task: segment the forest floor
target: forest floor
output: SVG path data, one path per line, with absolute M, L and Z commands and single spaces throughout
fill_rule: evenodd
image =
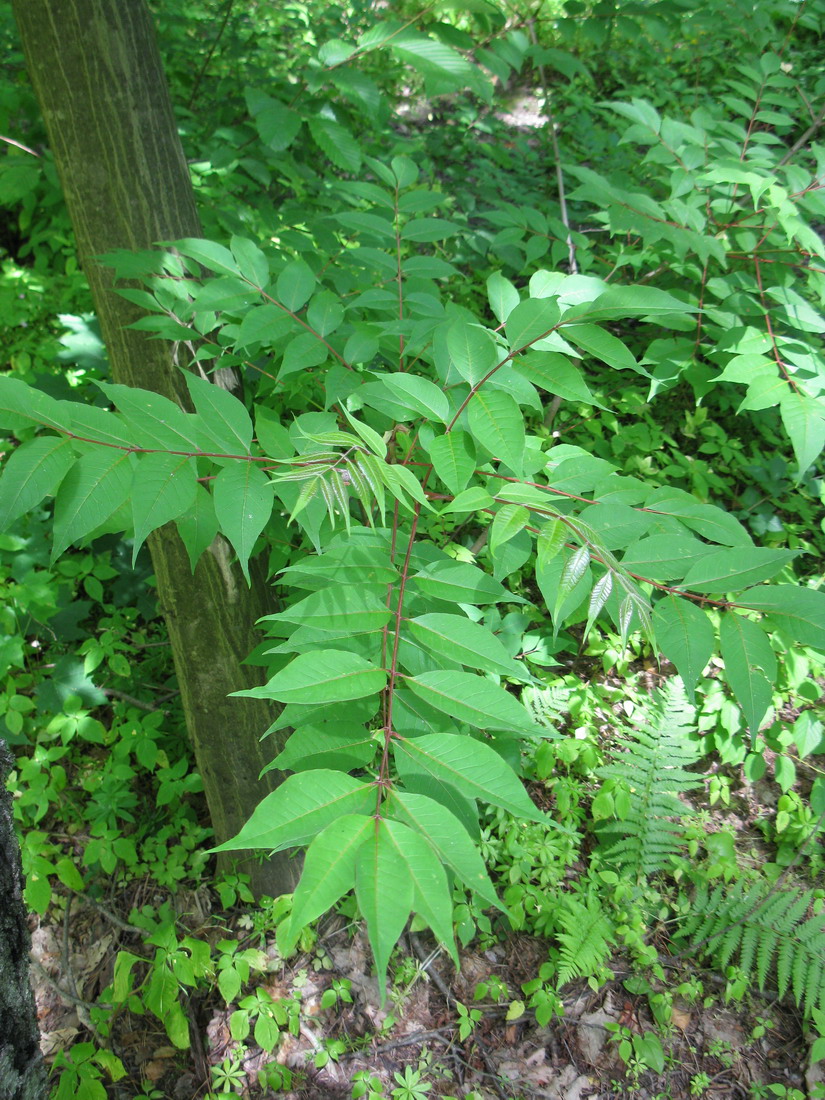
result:
M 191 1051 L 175 1050 L 155 1016 L 123 1013 L 113 1023 L 111 1047 L 129 1069 L 132 1080 L 109 1086 L 109 1095 L 119 1100 L 133 1100 L 136 1082 L 151 1083 L 155 1097 L 189 1100 L 207 1096 L 212 1068 L 236 1056 L 243 1073 L 236 1087 L 243 1097 L 273 1097 L 277 1093 L 258 1087 L 258 1071 L 272 1061 L 293 1071 L 290 1085 L 276 1095 L 302 1100 L 351 1095 L 355 1074 L 370 1073 L 373 1093 L 405 1100 L 474 1094 L 480 1100 L 585 1100 L 681 1100 L 688 1097 L 755 1098 L 763 1096 L 810 1097 L 817 1070 L 805 1070 L 809 1056 L 800 1014 L 791 1006 L 767 997 L 750 997 L 739 1003 L 724 1004 L 724 979 L 701 978 L 716 995 L 711 1006 L 675 1001 L 670 1032 L 662 1037 L 666 1065 L 659 1073 L 639 1062 L 624 1064 L 611 1025 L 619 1025 L 626 1040 L 655 1030 L 645 999 L 628 994 L 621 983 L 632 972 L 619 956 L 611 961 L 615 977 L 595 990 L 582 980 L 563 990 L 564 1014 L 541 1028 L 530 1010 L 513 1019 L 509 998 L 500 1005 L 473 1001 L 477 985 L 495 980 L 512 993 L 534 976 L 547 956 L 547 941 L 514 933 L 484 949 L 462 950 L 460 973 L 443 953 L 430 953 L 427 939 L 408 932 L 401 945 L 404 982 L 395 981 L 382 1008 L 365 935 L 338 916 L 326 921 L 314 950 L 283 963 L 270 939 L 263 943 L 274 969 L 252 985 L 274 997 L 300 1003 L 299 1025 L 268 1054 L 249 1038 L 242 1049 L 230 1035 L 230 1016 L 236 1005 L 225 1006 L 217 992 L 209 999 L 192 997 L 186 1006 L 192 1040 Z M 139 940 L 126 930 L 129 905 L 141 902 L 135 889 L 121 916 L 78 901 L 63 928 L 43 925 L 34 931 L 35 985 L 43 1048 L 48 1055 L 71 1046 L 89 1020 L 83 1001 L 110 983 L 117 949 L 140 949 Z M 209 894 L 181 893 L 174 899 L 181 923 L 193 933 L 208 914 Z M 352 1001 L 322 1010 L 321 995 L 340 981 L 348 982 Z M 419 1094 L 399 1091 L 406 1066 L 419 1074 Z M 463 1028 L 457 1003 L 479 1013 L 471 1032 Z M 690 959 L 670 963 L 683 980 L 698 975 Z M 319 1055 L 332 1045 L 337 1057 L 318 1069 Z M 233 932 L 248 946 L 252 941 L 237 922 Z M 765 1091 L 766 1085 L 783 1086 L 786 1091 Z

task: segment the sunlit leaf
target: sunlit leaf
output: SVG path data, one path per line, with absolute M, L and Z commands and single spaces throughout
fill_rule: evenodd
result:
M 661 651 L 676 667 L 683 681 L 689 700 L 693 702 L 695 686 L 711 656 L 714 643 L 713 630 L 706 614 L 692 602 L 686 598 L 675 596 L 666 596 L 655 604 L 652 619 L 658 645 Z

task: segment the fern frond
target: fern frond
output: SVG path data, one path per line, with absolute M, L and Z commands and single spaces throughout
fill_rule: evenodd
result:
M 561 947 L 557 978 L 559 988 L 574 978 L 595 974 L 606 961 L 611 953 L 611 940 L 613 936 L 613 925 L 597 897 L 592 895 L 585 900 L 569 895 L 564 898 L 558 914 L 561 929 L 555 933 Z
M 775 972 L 777 990 L 781 998 L 790 990 L 797 1004 L 807 1010 L 817 1007 L 825 1011 L 825 910 L 812 911 L 817 901 L 812 890 L 774 889 L 767 883 L 761 882 L 748 888 L 742 883 L 724 887 L 718 886 L 710 893 L 706 887 L 699 888 L 694 899 L 691 913 L 677 936 L 688 940 L 694 949 L 703 950 L 723 966 L 735 959 L 742 970 L 754 975 L 760 989 L 764 988 L 771 970 Z
M 681 821 L 690 808 L 677 796 L 700 785 L 697 776 L 685 769 L 700 756 L 688 737 L 693 729 L 694 710 L 687 700 L 681 681 L 674 679 L 653 696 L 640 728 L 618 740 L 624 752 L 598 771 L 599 776 L 617 780 L 631 792 L 630 810 L 622 820 L 606 823 L 599 831 L 603 854 L 607 860 L 631 871 L 642 878 L 667 869 L 680 850 L 683 832 Z
M 554 685 L 543 687 L 529 685 L 524 688 L 521 695 L 521 701 L 536 724 L 552 728 L 556 728 L 565 714 L 569 712 L 569 704 L 571 689 Z

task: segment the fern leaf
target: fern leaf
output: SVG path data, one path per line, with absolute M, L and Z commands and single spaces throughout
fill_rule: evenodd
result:
M 690 810 L 678 795 L 699 785 L 698 776 L 686 770 L 700 755 L 688 737 L 693 727 L 694 710 L 688 703 L 681 682 L 675 679 L 653 697 L 640 727 L 632 733 L 618 739 L 624 752 L 616 756 L 611 764 L 599 769 L 599 776 L 620 780 L 631 792 L 630 812 L 619 822 L 610 822 L 602 826 L 599 834 L 604 854 L 608 861 L 631 870 L 641 879 L 668 868 L 680 849 L 683 830 L 679 820 Z
M 591 896 L 584 901 L 568 895 L 559 911 L 559 917 L 562 927 L 556 934 L 561 946 L 557 980 L 560 987 L 575 978 L 595 974 L 610 956 L 610 941 L 613 934 L 613 925 L 596 896 Z
M 730 888 L 717 887 L 711 894 L 705 887 L 696 891 L 692 912 L 678 936 L 689 941 L 695 949 L 703 949 L 723 965 L 735 958 L 742 969 L 755 976 L 760 988 L 764 987 L 771 970 L 775 968 L 776 988 L 781 998 L 790 990 L 797 1004 L 807 1010 L 825 1005 L 825 910 L 808 915 L 815 902 L 813 892 L 793 889 L 776 889 L 763 882 L 747 887 L 741 882 Z

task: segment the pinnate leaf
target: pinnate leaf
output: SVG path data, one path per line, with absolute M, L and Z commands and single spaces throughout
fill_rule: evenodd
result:
M 484 390 L 476 391 L 468 407 L 468 423 L 476 442 L 493 457 L 505 463 L 517 477 L 522 476 L 525 441 L 525 429 L 522 415 L 516 400 L 508 393 L 498 390 Z
M 103 448 L 85 454 L 74 464 L 63 479 L 57 494 L 55 503 L 52 560 L 56 560 L 69 545 L 83 538 L 99 527 L 128 500 L 132 486 L 132 468 L 129 456 L 126 452 Z
M 198 428 L 198 437 L 204 450 L 246 455 L 250 453 L 253 430 L 251 419 L 243 403 L 226 390 L 187 371 L 186 381 L 200 420 Z
M 289 951 L 296 941 L 302 928 L 326 912 L 355 885 L 357 852 L 375 831 L 375 820 L 367 816 L 348 814 L 333 822 L 318 834 L 307 849 L 302 875 L 294 894 L 288 933 L 278 937 L 284 951 Z
M 429 705 L 460 722 L 465 722 L 480 729 L 492 729 L 517 732 L 527 736 L 536 736 L 541 731 L 533 725 L 521 704 L 508 692 L 491 681 L 469 673 L 446 670 L 425 673 L 419 676 L 407 678 L 406 683 L 412 692 L 421 698 Z
M 456 495 L 465 489 L 475 469 L 476 459 L 472 439 L 466 432 L 456 429 L 448 434 L 434 438 L 430 443 L 427 450 L 434 469 L 451 493 Z
M 786 584 L 779 584 L 751 589 L 741 595 L 737 602 L 745 606 L 767 613 L 771 623 L 783 632 L 790 641 L 813 647 L 825 655 L 825 592 Z
M 310 703 L 319 705 L 367 697 L 384 689 L 387 677 L 386 672 L 357 654 L 341 650 L 319 649 L 312 653 L 300 654 L 268 681 L 266 685 L 237 693 L 253 697 L 275 699 L 284 703 Z
M 424 795 L 397 790 L 392 793 L 389 803 L 389 808 L 394 817 L 422 834 L 447 866 L 451 868 L 466 886 L 480 896 L 486 903 L 503 909 L 477 848 L 459 820 L 442 804 Z
M 272 512 L 274 497 L 271 485 L 265 474 L 254 463 L 247 461 L 239 461 L 220 470 L 215 479 L 213 493 L 215 512 L 222 531 L 234 548 L 245 577 L 249 583 L 248 561 L 255 543 L 269 519 Z
M 395 759 L 402 777 L 406 779 L 408 775 L 422 774 L 431 778 L 437 786 L 445 784 L 471 799 L 480 799 L 488 804 L 501 807 L 519 817 L 547 823 L 545 816 L 533 805 L 519 779 L 505 761 L 486 743 L 464 735 L 435 733 L 422 735 L 412 739 L 399 739 L 394 742 Z
M 452 603 L 488 604 L 513 599 L 502 585 L 477 567 L 468 563 L 445 559 L 431 563 L 410 578 L 419 590 L 426 595 Z
M 134 527 L 134 538 L 132 560 L 134 566 L 141 546 L 150 533 L 170 521 L 177 519 L 195 504 L 197 484 L 195 460 L 183 456 L 158 452 L 141 457 L 136 466 L 132 494 L 132 512 Z
M 375 825 L 372 835 L 359 849 L 356 858 L 356 895 L 361 912 L 367 924 L 367 931 L 376 967 L 376 973 L 383 1000 L 385 995 L 385 977 L 390 954 L 401 935 L 411 912 L 414 898 L 414 886 L 388 821 L 379 820 Z
M 406 622 L 406 628 L 412 636 L 436 656 L 444 657 L 481 671 L 490 672 L 520 680 L 530 680 L 529 674 L 521 664 L 510 657 L 499 639 L 487 628 L 463 616 L 437 613 L 427 613 Z
M 355 779 L 341 772 L 321 769 L 290 776 L 259 803 L 249 820 L 235 837 L 215 847 L 212 851 L 229 851 L 247 849 L 275 851 L 307 843 L 328 825 L 346 815 L 368 814 L 374 810 L 376 801 L 375 787 Z
M 452 363 L 462 378 L 474 385 L 487 375 L 499 359 L 498 350 L 491 334 L 480 326 L 462 320 L 454 323 L 447 333 L 447 347 Z
M 695 685 L 712 655 L 714 641 L 713 630 L 706 614 L 686 598 L 671 595 L 663 598 L 655 605 L 652 620 L 657 642 L 661 651 L 676 667 L 683 681 L 689 700 L 693 702 Z
M 15 519 L 37 507 L 46 496 L 54 495 L 75 460 L 71 445 L 67 439 L 57 436 L 48 435 L 34 438 L 17 447 L 5 463 L 0 481 L 0 531 L 4 531 Z
M 720 647 L 725 666 L 726 678 L 742 710 L 751 734 L 755 736 L 771 702 L 777 667 L 776 658 L 767 635 L 758 624 L 732 611 L 723 614 L 720 625 Z

